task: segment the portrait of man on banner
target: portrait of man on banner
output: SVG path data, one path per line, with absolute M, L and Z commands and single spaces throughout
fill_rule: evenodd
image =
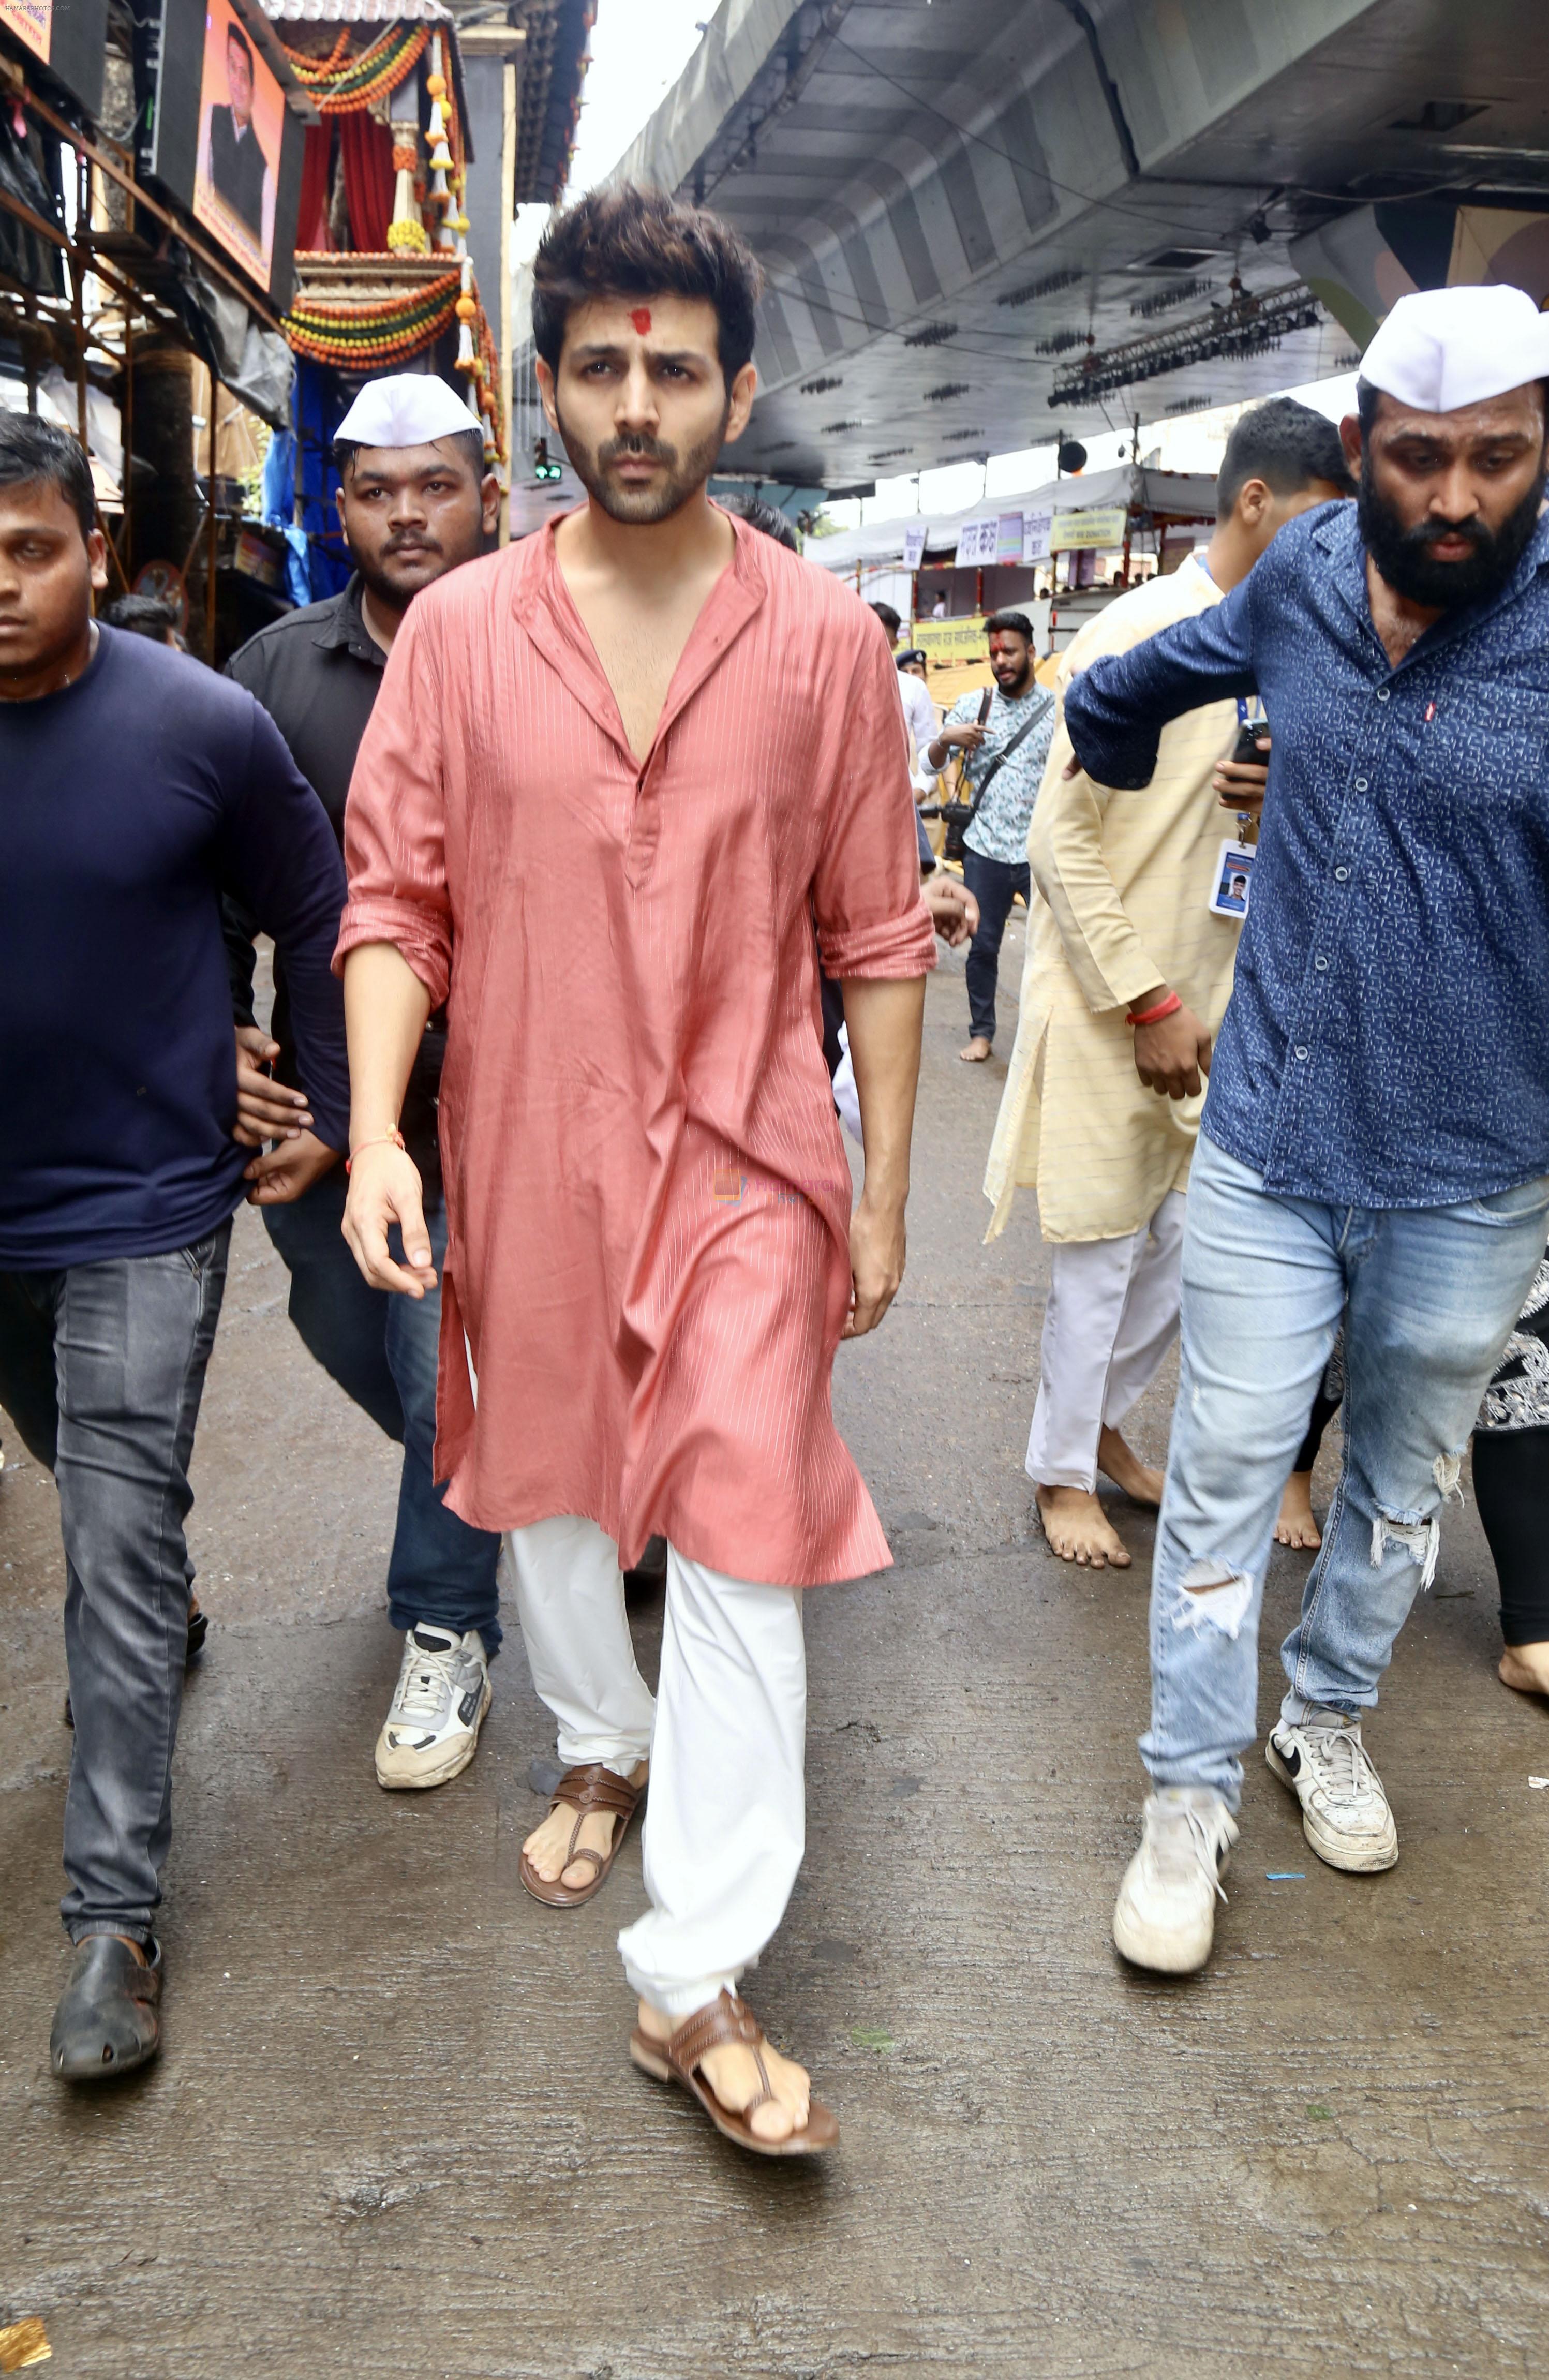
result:
M 194 200 L 194 215 L 259 282 L 268 285 L 272 250 L 276 187 L 283 128 L 284 99 L 281 87 L 229 0 L 208 0 L 200 103 L 200 131 Z

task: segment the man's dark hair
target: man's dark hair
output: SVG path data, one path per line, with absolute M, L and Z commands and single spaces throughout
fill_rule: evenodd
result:
M 243 52 L 247 59 L 250 77 L 253 73 L 254 60 L 252 48 L 248 39 L 234 22 L 227 26 L 226 38 L 227 46 L 236 46 Z
M 76 436 L 37 415 L 23 415 L 0 409 L 0 487 L 45 484 L 54 486 L 77 515 L 84 540 L 97 526 L 93 488 L 88 457 Z
M 783 513 L 756 492 L 738 492 L 719 500 L 727 511 L 735 515 L 751 527 L 793 553 L 800 553 L 800 541 L 794 526 Z
M 1327 481 L 1348 496 L 1355 492 L 1336 425 L 1320 413 L 1292 398 L 1281 396 L 1265 401 L 1241 416 L 1229 435 L 1216 485 L 1216 517 L 1223 521 L 1230 516 L 1244 485 L 1252 479 L 1261 480 L 1277 496 L 1288 496 L 1304 490 L 1314 480 Z
M 751 251 L 729 225 L 708 211 L 681 203 L 658 191 L 625 186 L 591 191 L 554 219 L 541 240 L 535 259 L 532 314 L 534 347 L 551 370 L 557 371 L 568 317 L 572 309 L 606 297 L 648 301 L 665 295 L 707 301 L 717 312 L 719 358 L 727 389 L 752 356 L 761 271 Z
M 98 616 L 107 625 L 141 636 L 154 641 L 164 643 L 169 631 L 176 630 L 177 616 L 171 605 L 158 598 L 144 594 L 127 593 L 118 597 L 101 611 Z
M 482 480 L 486 467 L 483 431 L 470 426 L 467 431 L 445 432 L 432 443 L 438 445 L 448 442 L 456 452 L 468 461 L 477 480 Z M 347 479 L 356 459 L 365 448 L 367 442 L 335 439 L 332 449 L 333 460 L 342 480 Z
M 985 628 L 986 638 L 994 633 L 1013 633 L 1020 636 L 1031 646 L 1034 641 L 1034 632 L 1032 625 L 1026 614 L 1013 608 L 996 612 L 986 620 Z
M 896 640 L 902 623 L 901 614 L 887 602 L 877 601 L 870 603 L 869 607 L 880 622 L 891 641 Z

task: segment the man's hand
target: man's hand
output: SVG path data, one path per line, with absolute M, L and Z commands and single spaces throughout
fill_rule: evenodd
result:
M 1267 759 L 1262 764 L 1238 762 L 1228 759 L 1216 763 L 1212 783 L 1223 807 L 1250 814 L 1256 820 L 1261 814 L 1268 771 Z M 1261 748 L 1267 748 L 1267 735 L 1261 740 Z
M 876 1328 L 887 1311 L 903 1278 L 905 1259 L 904 1209 L 902 1203 L 882 1208 L 870 1206 L 864 1193 L 852 1216 L 850 1240 L 853 1280 L 852 1304 L 841 1336 L 846 1339 L 860 1337 Z
M 922 896 L 930 914 L 938 935 L 951 948 L 959 948 L 977 932 L 980 919 L 977 902 L 972 892 L 954 878 L 936 876 L 922 886 Z
M 280 1054 L 280 1045 L 256 1026 L 235 1026 L 237 1103 L 237 1122 L 232 1136 L 244 1146 L 260 1148 L 269 1140 L 294 1141 L 309 1129 L 313 1120 L 305 1093 L 274 1081 L 264 1069 Z
M 243 1178 L 253 1185 L 248 1193 L 248 1203 L 261 1206 L 293 1203 L 339 1160 L 339 1152 L 321 1141 L 309 1129 L 284 1140 L 254 1159 L 245 1170 Z
M 966 753 L 976 751 L 986 740 L 986 730 L 975 722 L 965 722 L 943 729 L 934 741 L 946 747 L 962 749 Z
M 421 1177 L 412 1160 L 389 1140 L 364 1143 L 354 1156 L 343 1226 L 344 1233 L 365 1280 L 374 1288 L 404 1293 L 418 1301 L 436 1284 L 429 1233 L 424 1221 Z M 400 1266 L 391 1257 L 387 1232 L 395 1222 L 400 1227 L 407 1264 Z
M 1159 1095 L 1176 1100 L 1200 1093 L 1203 1078 L 1208 1075 L 1212 1050 L 1212 1037 L 1196 1014 L 1186 1004 L 1156 1023 L 1133 1027 L 1135 1065 L 1142 1083 Z M 1156 1005 L 1167 997 L 1167 986 L 1158 986 L 1132 1004 L 1143 1011 Z

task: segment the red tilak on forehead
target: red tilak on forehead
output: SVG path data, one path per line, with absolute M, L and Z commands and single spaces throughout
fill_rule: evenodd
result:
M 642 307 L 635 310 L 631 312 L 630 319 L 634 327 L 638 334 L 643 336 L 649 333 L 651 326 L 651 316 L 648 309 Z

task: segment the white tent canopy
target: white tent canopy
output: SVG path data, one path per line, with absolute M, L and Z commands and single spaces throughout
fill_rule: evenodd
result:
M 1043 507 L 1061 511 L 1134 506 L 1179 519 L 1213 519 L 1216 506 L 1216 480 L 1210 475 L 1168 472 L 1131 463 L 1090 474 L 1061 478 L 1025 491 L 1009 491 L 953 513 L 906 516 L 807 541 L 807 557 L 836 572 L 853 571 L 856 565 L 902 565 L 905 531 L 927 522 L 926 552 L 939 567 L 955 554 L 960 530 L 969 521 Z

